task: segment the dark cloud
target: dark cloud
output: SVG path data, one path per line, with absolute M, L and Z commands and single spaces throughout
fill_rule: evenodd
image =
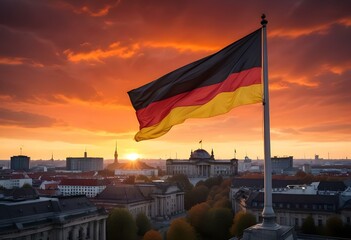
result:
M 0 66 L 1 75 L 0 82 L 1 87 L 0 90 L 0 95 L 11 97 L 12 101 L 40 103 L 59 102 L 64 102 L 69 99 L 78 99 L 86 101 L 97 101 L 101 99 L 101 97 L 90 83 L 84 79 L 78 79 L 71 76 L 59 68 L 53 67 L 39 68 L 27 66 Z
M 0 125 L 7 126 L 17 126 L 30 128 L 45 127 L 51 127 L 55 125 L 62 125 L 63 123 L 53 118 L 44 115 L 31 113 L 30 112 L 9 110 L 9 109 L 0 108 Z
M 62 64 L 62 61 L 57 54 L 57 50 L 58 51 L 51 41 L 46 40 L 38 38 L 35 34 L 28 32 L 16 31 L 6 27 L 0 25 L 0 57 L 15 58 L 21 58 L 25 60 L 23 63 L 26 64 L 35 64 L 39 66 L 51 65 L 58 64 Z

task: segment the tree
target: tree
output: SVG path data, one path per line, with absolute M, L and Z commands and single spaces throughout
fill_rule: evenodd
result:
M 309 234 L 316 234 L 317 232 L 316 226 L 313 218 L 310 214 L 304 221 L 302 224 L 301 229 L 302 233 Z
M 197 239 L 196 234 L 193 227 L 183 219 L 176 219 L 174 220 L 173 220 L 167 232 L 167 240 L 195 240 Z
M 207 216 L 208 211 L 210 210 L 210 206 L 208 203 L 204 202 L 204 203 L 197 204 L 190 209 L 187 213 L 187 219 L 190 224 L 195 228 L 196 232 L 198 232 L 202 236 L 206 234 L 206 222 L 205 220 Z
M 189 209 L 196 204 L 203 202 L 205 202 L 208 196 L 209 190 L 205 185 L 201 185 L 193 188 L 192 190 L 185 193 L 184 201 L 185 209 Z
M 207 216 L 205 220 L 206 222 L 207 236 L 214 240 L 226 240 L 230 238 L 230 231 L 229 231 L 232 224 L 233 215 L 232 214 L 231 210 L 227 208 L 213 208 L 208 211 Z
M 24 184 L 23 184 L 22 188 L 27 188 L 28 189 L 32 188 L 32 185 L 31 185 L 27 183 L 26 183 Z
M 134 184 L 135 182 L 135 176 L 128 176 L 123 182 L 126 184 Z
M 231 208 L 231 203 L 226 195 L 225 197 L 222 196 L 221 198 L 216 201 L 215 202 L 213 206 L 215 208 Z
M 203 184 L 206 186 L 210 189 L 214 186 L 218 186 L 221 185 L 222 181 L 223 183 L 223 178 L 222 176 L 218 176 L 216 177 L 212 177 L 205 180 Z
M 184 174 L 176 174 L 178 175 L 174 175 L 166 180 L 169 182 L 176 183 L 178 183 L 182 187 L 185 192 L 189 191 L 193 189 L 193 185 L 190 182 L 188 177 Z
M 143 175 L 138 175 L 135 180 L 135 181 L 144 182 L 151 182 L 151 178 L 150 180 L 147 176 Z
M 332 215 L 334 216 L 329 217 L 326 222 L 326 231 L 327 235 L 334 236 L 338 236 L 336 237 L 342 236 L 343 232 L 343 223 L 340 217 L 336 215 Z
M 136 217 L 136 219 L 137 233 L 139 236 L 143 236 L 145 233 L 151 229 L 151 223 L 147 216 L 143 213 L 139 213 Z
M 128 210 L 120 208 L 116 208 L 112 210 L 107 219 L 107 239 L 110 240 L 135 240 L 136 238 L 137 229 L 136 224 L 132 216 L 128 211 Z
M 256 219 L 254 215 L 247 212 L 239 211 L 235 216 L 233 220 L 233 224 L 230 231 L 231 231 L 231 234 L 236 235 L 234 236 L 240 237 L 243 235 L 243 231 L 247 228 L 255 224 L 256 224 Z
M 162 240 L 162 236 L 158 231 L 154 230 L 150 230 L 146 232 L 143 238 L 143 240 Z

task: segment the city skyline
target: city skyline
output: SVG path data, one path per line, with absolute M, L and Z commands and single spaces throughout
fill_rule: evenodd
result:
M 98 1 L 94 3 L 63 1 L 40 2 L 34 1 L 1 1 L 0 6 L 0 99 L 2 103 L 0 110 L 0 159 L 7 159 L 20 153 L 20 149 L 32 159 L 50 159 L 52 155 L 58 159 L 74 156 L 82 156 L 86 148 L 89 155 L 112 159 L 117 140 L 119 158 L 124 159 L 131 154 L 136 154 L 145 159 L 173 158 L 188 159 L 191 149 L 200 148 L 199 141 L 203 140 L 203 148 L 208 151 L 214 148 L 216 160 L 233 158 L 235 149 L 237 158 L 243 159 L 246 154 L 253 159 L 263 158 L 263 116 L 261 104 L 243 106 L 234 109 L 227 114 L 212 118 L 187 120 L 184 124 L 173 127 L 171 131 L 162 137 L 137 143 L 133 138 L 139 127 L 133 108 L 128 98 L 127 91 L 134 89 L 186 64 L 211 54 L 260 27 L 260 17 L 263 12 L 267 15 L 268 47 L 271 112 L 271 156 L 291 155 L 295 158 L 314 158 L 314 153 L 325 159 L 351 158 L 351 106 L 350 83 L 351 63 L 349 39 L 351 39 L 351 2 L 339 1 L 337 5 L 332 1 L 283 1 L 276 3 L 264 2 L 257 0 L 244 3 L 237 1 L 169 1 L 136 1 Z

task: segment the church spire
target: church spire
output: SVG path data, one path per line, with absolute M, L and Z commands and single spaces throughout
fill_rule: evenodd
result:
M 114 155 L 114 163 L 118 163 L 118 159 L 117 146 L 117 140 L 116 143 Z

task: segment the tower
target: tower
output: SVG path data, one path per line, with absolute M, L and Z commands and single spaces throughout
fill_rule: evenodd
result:
M 117 146 L 117 141 L 116 143 L 114 155 L 114 162 L 115 164 L 118 163 L 118 159 Z

